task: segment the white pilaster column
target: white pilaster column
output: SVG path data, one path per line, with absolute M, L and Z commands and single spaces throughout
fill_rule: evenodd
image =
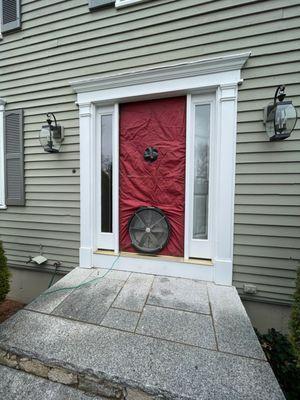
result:
M 236 147 L 237 102 L 237 84 L 220 85 L 217 95 L 218 111 L 219 118 L 218 122 L 219 138 L 218 145 L 219 147 L 217 165 L 217 203 L 215 219 L 216 224 L 215 247 L 215 273 L 214 280 L 216 284 L 232 285 L 233 261 L 233 235 L 234 213 L 235 175 Z
M 4 168 L 5 170 L 4 151 L 4 118 L 5 104 L 6 104 L 5 100 L 4 100 L 0 98 L 0 209 L 6 209 L 5 200 L 5 175 Z
M 80 267 L 89 268 L 93 267 L 92 260 L 94 241 L 93 217 L 94 203 L 94 187 L 93 183 L 94 177 L 94 155 L 94 137 L 93 114 L 94 107 L 93 107 L 92 103 L 79 104 L 80 134 Z

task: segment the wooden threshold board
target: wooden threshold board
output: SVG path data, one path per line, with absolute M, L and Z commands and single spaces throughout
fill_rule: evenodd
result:
M 130 252 L 121 252 L 117 255 L 114 251 L 104 250 L 98 249 L 100 250 L 95 251 L 95 254 L 99 254 L 115 256 L 128 257 L 148 259 L 159 259 L 173 261 L 175 262 L 202 265 L 206 265 L 213 266 L 213 264 L 212 260 L 206 259 L 197 259 L 195 258 L 185 259 L 182 257 L 178 257 L 162 255 L 157 255 L 145 254 Z

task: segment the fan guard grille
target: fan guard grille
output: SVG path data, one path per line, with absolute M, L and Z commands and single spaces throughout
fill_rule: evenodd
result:
M 129 233 L 132 245 L 140 252 L 149 253 L 156 253 L 162 250 L 166 245 L 168 241 L 170 232 L 170 226 L 166 216 L 160 208 L 150 207 L 140 207 L 135 213 L 129 223 Z

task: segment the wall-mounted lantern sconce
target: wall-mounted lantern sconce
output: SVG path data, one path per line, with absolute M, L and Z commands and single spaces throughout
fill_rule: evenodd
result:
M 44 149 L 45 152 L 52 153 L 58 153 L 60 149 L 62 142 L 64 138 L 64 130 L 62 126 L 58 125 L 54 113 L 47 113 L 47 125 L 43 125 L 40 134 L 40 141 L 41 145 Z M 53 119 L 52 121 L 51 116 Z
M 273 103 L 264 108 L 264 122 L 267 134 L 271 142 L 272 141 L 278 141 L 283 140 L 289 137 L 294 128 L 296 124 L 297 118 L 297 112 L 291 101 L 285 101 L 285 85 L 281 85 L 277 87 L 274 98 Z

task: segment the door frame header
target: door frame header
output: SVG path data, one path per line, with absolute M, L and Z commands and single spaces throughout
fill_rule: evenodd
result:
M 164 65 L 156 68 L 152 68 L 141 70 L 136 70 L 113 75 L 94 77 L 76 81 L 71 81 L 70 85 L 77 94 L 77 104 L 80 106 L 91 103 L 106 103 L 138 100 L 142 96 L 145 98 L 153 98 L 153 95 L 160 96 L 170 96 L 188 93 L 193 93 L 194 91 L 213 88 L 222 85 L 236 85 L 242 82 L 240 71 L 251 54 L 250 52 L 224 56 L 187 62 L 179 64 Z

